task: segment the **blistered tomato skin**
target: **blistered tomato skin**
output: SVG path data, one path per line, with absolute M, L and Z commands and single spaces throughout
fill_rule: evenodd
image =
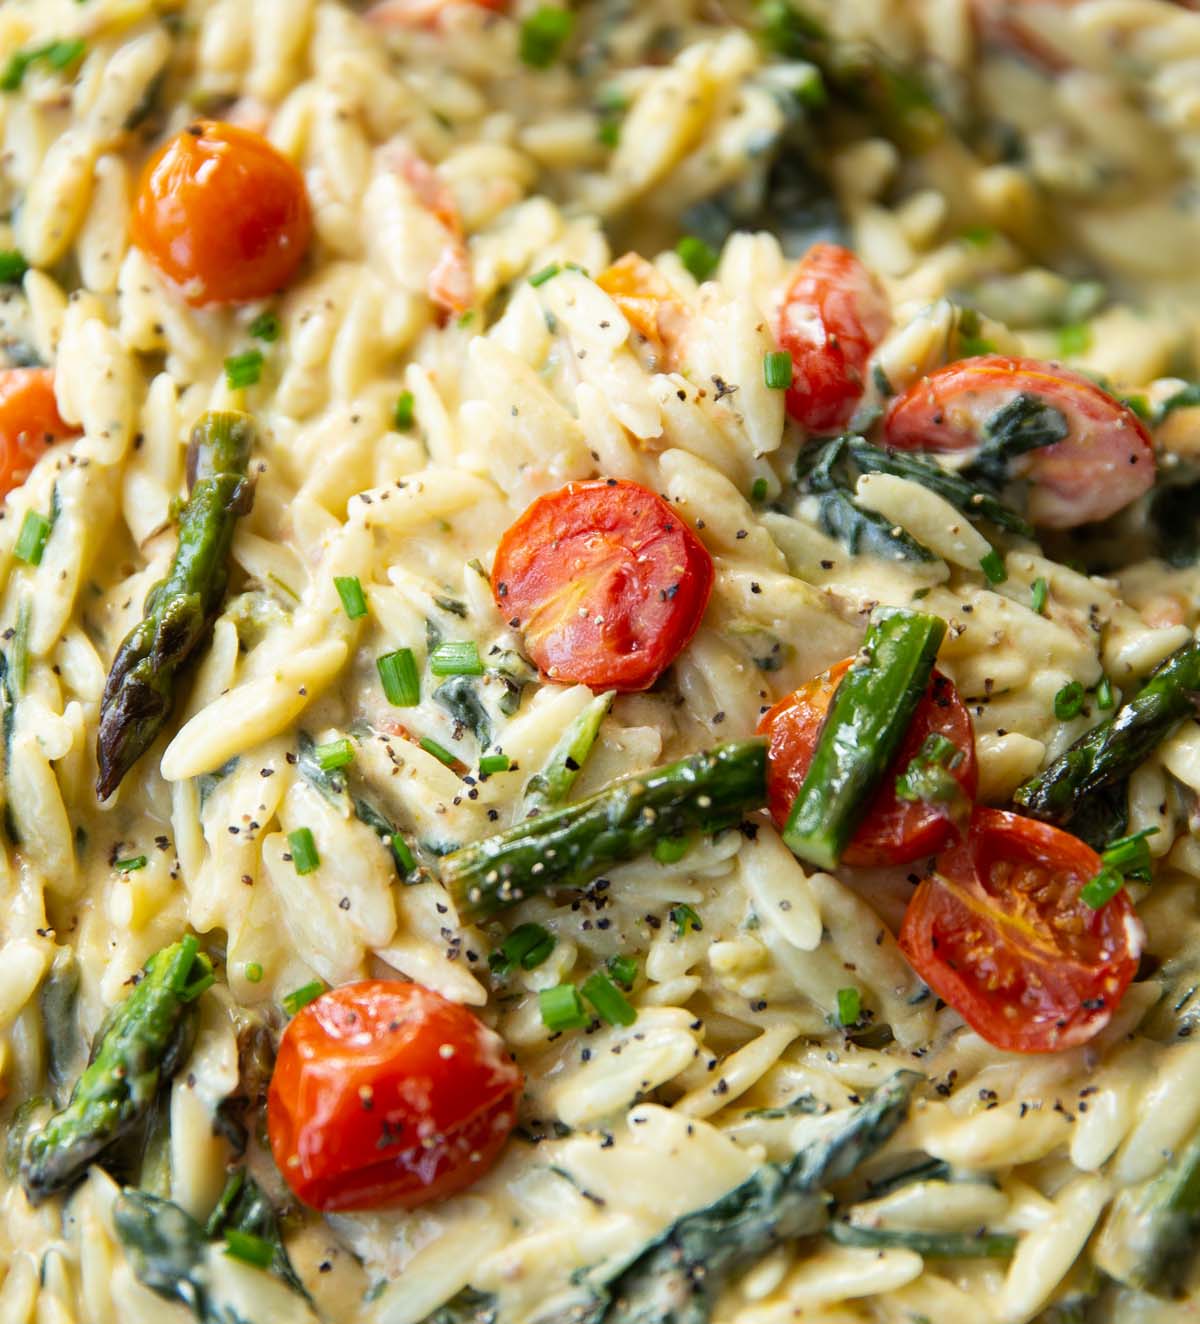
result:
M 898 754 L 888 769 L 842 859 L 850 867 L 905 864 L 938 853 L 957 831 L 951 806 L 901 799 L 896 792 L 896 782 L 931 734 L 945 736 L 962 755 L 951 771 L 967 803 L 976 796 L 978 777 L 971 717 L 951 680 L 936 670 L 918 706 Z M 824 720 L 837 686 L 852 662 L 847 659 L 793 692 L 771 708 L 760 721 L 757 731 L 768 738 L 767 805 L 777 825 L 782 831 L 816 750 Z
M 1088 1042 L 1108 1024 L 1136 970 L 1145 936 L 1126 890 L 1094 910 L 1079 897 L 1082 889 L 1101 869 L 1100 857 L 1079 839 L 1057 828 L 1004 811 L 976 808 L 967 837 L 943 853 L 911 898 L 899 935 L 900 947 L 921 978 L 989 1043 L 1007 1052 L 1038 1053 L 1057 1051 Z
M 24 482 L 33 466 L 48 446 L 78 432 L 61 418 L 56 403 L 53 374 L 49 369 L 23 368 L 0 372 L 0 499 Z
M 1063 529 L 1108 518 L 1148 491 L 1155 482 L 1155 460 L 1152 439 L 1140 418 L 1088 378 L 1056 364 L 1028 358 L 987 355 L 954 362 L 926 376 L 894 400 L 884 420 L 884 440 L 890 448 L 948 453 L 975 449 L 986 440 L 988 422 L 1020 395 L 1032 397 L 1061 412 L 1069 430 L 1063 440 L 1016 457 L 1011 464 L 1012 475 L 1030 480 L 1029 513 L 1035 525 Z
M 499 1035 L 485 1026 L 471 1011 L 422 986 L 398 981 L 366 980 L 331 990 L 301 1010 L 287 1025 L 280 1044 L 268 1097 L 268 1131 L 273 1157 L 292 1191 L 308 1206 L 325 1212 L 391 1206 L 413 1208 L 461 1191 L 485 1174 L 500 1155 L 514 1126 L 523 1079 Z
M 611 479 L 574 483 L 536 500 L 503 535 L 493 564 L 492 583 L 497 607 L 512 627 L 523 631 L 527 651 L 548 680 L 627 692 L 647 689 L 677 657 L 697 630 L 711 594 L 714 576 L 713 560 L 697 537 L 660 497 L 635 483 Z
M 877 280 L 851 251 L 834 244 L 819 243 L 810 248 L 798 266 L 782 302 L 777 331 L 778 342 L 792 357 L 793 377 L 787 396 L 787 414 L 811 433 L 837 432 L 849 422 L 864 391 L 864 376 L 870 355 L 887 331 L 891 321 L 888 300 Z
M 167 142 L 145 167 L 130 224 L 133 243 L 179 288 L 188 302 L 196 306 L 247 302 L 274 295 L 288 284 L 306 254 L 312 235 L 311 209 L 302 174 L 260 134 L 219 121 L 198 121 Z

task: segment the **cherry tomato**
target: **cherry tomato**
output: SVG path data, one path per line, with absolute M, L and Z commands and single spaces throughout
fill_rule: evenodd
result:
M 596 283 L 609 294 L 633 328 L 649 341 L 670 353 L 677 347 L 685 331 L 688 318 L 687 310 L 663 275 L 649 262 L 638 254 L 630 251 L 596 277 Z
M 884 422 L 885 444 L 896 449 L 959 452 L 978 447 L 985 439 L 987 423 L 1019 396 L 1030 397 L 1062 413 L 1068 429 L 1064 440 L 1018 455 L 1008 467 L 1011 475 L 1030 479 L 1029 512 L 1034 523 L 1051 528 L 1068 528 L 1109 517 L 1148 491 L 1155 481 L 1155 458 L 1150 434 L 1136 414 L 1086 377 L 1058 365 L 1033 359 L 986 355 L 951 363 L 920 380 L 893 401 Z
M 499 12 L 506 7 L 507 0 L 382 0 L 366 11 L 364 15 L 367 22 L 381 29 L 404 28 L 435 28 L 449 10 L 477 8 Z
M 936 854 L 956 832 L 953 806 L 898 798 L 895 779 L 906 769 L 930 735 L 942 735 L 955 745 L 963 757 L 950 771 L 968 803 L 975 795 L 978 783 L 972 722 L 952 682 L 936 670 L 896 757 L 887 770 L 843 858 L 848 866 L 897 865 Z M 852 663 L 848 658 L 793 692 L 770 709 L 759 722 L 758 732 L 768 737 L 767 805 L 781 831 L 810 765 L 836 686 Z
M 877 281 L 852 252 L 836 245 L 820 242 L 810 248 L 798 266 L 783 301 L 779 317 L 778 338 L 781 347 L 790 353 L 793 366 L 792 383 L 787 393 L 787 412 L 809 432 L 838 431 L 849 421 L 864 390 L 863 374 L 869 357 L 891 324 L 888 299 Z
M 475 300 L 474 280 L 460 215 L 453 194 L 430 163 L 418 155 L 401 139 L 385 145 L 380 155 L 389 168 L 405 180 L 419 205 L 436 219 L 444 233 L 444 244 L 426 282 L 426 291 L 430 299 L 445 312 L 460 315 L 472 307 Z
M 312 233 L 311 209 L 301 172 L 259 134 L 218 121 L 198 121 L 166 143 L 146 166 L 134 207 L 131 237 L 162 273 L 178 285 L 189 303 L 197 306 L 251 301 L 269 296 L 286 286 L 306 253 Z
M 1101 870 L 1101 858 L 1082 841 L 1060 829 L 1004 811 L 976 808 L 966 840 L 950 847 L 938 860 L 933 874 L 922 881 L 910 902 L 900 932 L 900 946 L 921 978 L 986 1040 L 1001 1050 L 1032 1053 L 1055 1051 L 1087 1042 L 1109 1022 L 1137 967 L 1144 932 L 1124 889 L 1096 911 L 1080 899 L 1080 890 Z
M 268 1095 L 268 1131 L 273 1157 L 291 1189 L 306 1205 L 325 1211 L 395 1205 L 411 1208 L 459 1192 L 489 1171 L 513 1130 L 523 1078 L 500 1038 L 469 1010 L 418 984 L 371 978 L 329 991 L 305 1007 L 288 1023 L 281 1040 Z
M 0 499 L 23 483 L 48 445 L 78 432 L 61 418 L 56 404 L 53 373 L 48 369 L 20 368 L 0 372 Z
M 708 601 L 714 579 L 713 561 L 698 539 L 661 498 L 636 483 L 611 479 L 574 483 L 536 500 L 502 536 L 491 575 L 497 605 L 514 628 L 523 628 L 528 652 L 549 680 L 623 691 L 646 690 L 674 660 L 695 633 Z

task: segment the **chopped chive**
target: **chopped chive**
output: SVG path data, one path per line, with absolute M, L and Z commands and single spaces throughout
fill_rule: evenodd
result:
M 65 69 L 82 57 L 86 49 L 86 43 L 81 39 L 60 39 L 51 43 L 39 52 L 40 57 L 45 59 L 46 63 L 56 70 Z
M 14 550 L 14 554 L 18 560 L 34 566 L 40 565 L 51 528 L 50 521 L 39 513 L 31 510 L 27 512 L 22 523 Z
M 608 958 L 606 966 L 615 983 L 626 991 L 632 990 L 638 974 L 638 963 L 634 958 L 624 955 L 619 955 Z
M 266 1268 L 270 1266 L 274 1257 L 274 1248 L 270 1242 L 256 1235 L 228 1226 L 224 1232 L 226 1243 L 225 1253 L 231 1257 L 260 1268 Z
M 478 770 L 480 774 L 486 776 L 502 772 L 508 771 L 511 765 L 509 757 L 504 754 L 495 754 L 482 756 L 479 761 Z
M 334 577 L 334 584 L 347 617 L 352 620 L 361 618 L 367 614 L 367 604 L 360 580 L 356 576 Z
M 788 351 L 771 351 L 764 356 L 763 365 L 764 383 L 770 389 L 786 390 L 791 387 L 793 370 L 792 358 Z
M 1031 606 L 1033 611 L 1039 614 L 1043 614 L 1048 598 L 1048 585 L 1046 579 L 1038 576 L 1031 585 Z
M 627 1000 L 624 995 L 606 975 L 597 971 L 587 979 L 582 986 L 582 994 L 592 1005 L 603 1021 L 611 1025 L 630 1026 L 637 1020 L 637 1011 Z
M 467 310 L 458 317 L 456 325 L 461 328 L 465 328 L 471 325 L 475 318 L 475 310 Z
M 255 385 L 259 382 L 263 363 L 263 354 L 257 349 L 252 349 L 225 359 L 224 366 L 228 386 L 232 389 L 240 389 Z
M 653 848 L 653 856 L 656 861 L 663 864 L 670 864 L 678 861 L 686 854 L 690 846 L 689 840 L 683 836 L 662 837 L 655 844 Z
M 996 352 L 996 344 L 987 338 L 966 335 L 960 332 L 958 342 L 959 353 L 961 358 L 968 358 L 988 355 Z
M 116 870 L 123 873 L 133 872 L 145 868 L 147 863 L 147 857 L 143 854 L 116 860 L 113 865 Z
M 243 971 L 245 979 L 251 983 L 258 983 L 262 980 L 263 974 L 263 968 L 260 963 L 251 961 L 245 964 Z
M 413 393 L 409 390 L 404 390 L 398 395 L 393 412 L 393 420 L 396 430 L 406 431 L 412 428 L 415 420 L 415 399 Z
M 314 871 L 319 866 L 320 860 L 311 829 L 302 826 L 288 834 L 294 868 L 298 874 L 305 875 Z
M 519 52 L 522 62 L 533 68 L 546 69 L 556 60 L 572 32 L 574 25 L 574 16 L 569 10 L 554 6 L 541 6 L 522 22 L 519 35 Z
M 990 584 L 1002 584 L 1008 577 L 1003 559 L 996 550 L 992 549 L 980 562 L 980 567 Z
M 859 990 L 853 986 L 837 990 L 836 997 L 836 1012 L 838 1024 L 843 1028 L 855 1025 L 859 1020 L 861 1013 L 861 996 Z
M 320 996 L 327 988 L 321 979 L 315 979 L 299 987 L 283 997 L 281 1006 L 289 1016 L 293 1016 L 303 1008 Z
M 620 142 L 621 123 L 620 118 L 612 114 L 606 114 L 601 117 L 597 129 L 597 141 L 602 145 L 609 148 L 615 148 Z
M 699 916 L 693 908 L 685 903 L 678 903 L 669 910 L 669 918 L 675 929 L 677 936 L 685 936 L 689 933 L 702 931 L 703 926 Z
M 429 668 L 435 676 L 463 675 L 474 676 L 483 676 L 484 668 L 475 643 L 471 641 L 449 641 L 437 645 L 429 655 Z
M 1080 899 L 1093 910 L 1099 909 L 1109 902 L 1124 885 L 1124 878 L 1120 871 L 1106 865 L 1103 869 L 1080 890 Z
M 16 250 L 2 250 L 0 254 L 0 284 L 15 284 L 21 281 L 28 269 L 28 263 L 22 254 Z
M 588 1018 L 578 991 L 572 984 L 562 984 L 548 989 L 540 990 L 538 994 L 539 1010 L 543 1024 L 554 1033 L 586 1025 Z
M 1110 843 L 1101 856 L 1103 865 L 1120 870 L 1127 878 L 1150 882 L 1152 874 L 1152 861 L 1146 838 L 1158 834 L 1158 827 L 1151 827 L 1118 839 Z
M 678 240 L 675 251 L 685 267 L 697 281 L 702 282 L 708 279 L 716 269 L 719 261 L 719 254 L 707 243 L 697 236 L 687 235 Z
M 1085 322 L 1067 323 L 1058 329 L 1058 352 L 1064 356 L 1074 356 L 1086 353 L 1092 344 L 1092 332 L 1090 326 Z
M 354 746 L 349 738 L 344 737 L 315 747 L 313 753 L 321 770 L 328 772 L 342 768 L 353 762 L 355 755 Z
M 768 494 L 769 488 L 767 479 L 763 477 L 755 479 L 751 489 L 751 500 L 756 503 L 764 502 Z
M 1153 421 L 1153 411 L 1150 406 L 1148 399 L 1144 394 L 1133 394 L 1118 397 L 1119 401 L 1128 408 L 1144 422 L 1149 423 Z
M 29 67 L 36 62 L 42 61 L 55 70 L 62 71 L 78 61 L 86 51 L 86 43 L 81 39 L 60 39 L 35 48 L 14 53 L 0 78 L 0 91 L 14 91 L 19 88 Z
M 251 337 L 267 342 L 273 342 L 278 339 L 281 331 L 280 319 L 274 312 L 264 311 L 257 316 L 248 327 L 248 332 Z
M 997 232 L 993 227 L 985 225 L 974 225 L 963 230 L 961 234 L 962 240 L 975 247 L 983 247 L 991 243 L 997 237 Z
M 456 756 L 431 737 L 422 737 L 419 742 L 420 747 L 448 767 L 452 767 L 457 761 Z
M 1115 705 L 1115 700 L 1111 682 L 1107 676 L 1102 676 L 1096 690 L 1097 707 L 1101 710 L 1111 710 Z
M 1073 719 L 1081 713 L 1084 704 L 1085 694 L 1083 685 L 1077 681 L 1072 681 L 1060 689 L 1054 696 L 1054 715 L 1060 720 L 1064 721 Z
M 519 926 L 508 935 L 498 949 L 490 954 L 488 961 L 493 972 L 501 975 L 507 974 L 515 964 L 526 970 L 531 970 L 542 964 L 551 954 L 556 944 L 556 937 L 537 923 L 526 923 Z
M 529 277 L 529 284 L 535 287 L 539 287 L 552 279 L 560 273 L 561 269 L 558 263 L 550 263 Z
M 420 681 L 412 649 L 402 648 L 378 657 L 376 661 L 377 668 L 385 695 L 392 705 L 400 707 L 413 707 L 420 703 Z
M 389 844 L 396 862 L 404 874 L 411 874 L 416 867 L 416 861 L 412 851 L 404 837 L 399 833 L 393 833 L 389 840 Z

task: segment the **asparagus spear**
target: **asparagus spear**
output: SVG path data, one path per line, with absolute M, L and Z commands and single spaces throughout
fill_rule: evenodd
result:
M 568 726 L 548 757 L 542 769 L 531 778 L 525 789 L 525 812 L 530 815 L 543 812 L 565 801 L 597 737 L 601 725 L 613 702 L 615 691 L 610 691 L 593 698 Z
M 1013 1235 L 981 1232 L 973 1234 L 929 1232 L 909 1229 L 873 1228 L 839 1220 L 830 1224 L 826 1233 L 835 1242 L 842 1245 L 872 1248 L 898 1247 L 913 1250 L 927 1258 L 1010 1258 L 1015 1250 L 1018 1239 Z
M 823 1188 L 846 1176 L 887 1142 L 905 1118 L 914 1086 L 922 1077 L 902 1070 L 883 1083 L 867 1102 L 856 1108 L 846 1125 L 827 1139 L 806 1146 L 784 1165 L 764 1164 L 745 1182 L 708 1207 L 684 1216 L 603 1284 L 593 1284 L 594 1302 L 580 1311 L 568 1311 L 546 1324 L 685 1324 L 707 1324 L 720 1291 L 732 1276 L 754 1264 L 779 1244 L 820 1232 L 827 1221 Z
M 796 855 L 825 869 L 836 866 L 868 806 L 870 798 L 896 754 L 929 681 L 946 625 L 940 618 L 884 607 L 873 612 L 862 652 L 838 684 L 806 776 L 792 806 L 783 839 Z
M 176 679 L 207 635 L 223 599 L 227 583 L 229 553 L 237 517 L 250 511 L 254 488 L 246 473 L 255 435 L 255 426 L 249 415 L 233 412 L 209 412 L 200 417 L 192 432 L 187 461 L 189 497 L 180 514 L 178 546 L 166 577 L 149 591 L 142 618 L 118 648 L 101 699 L 97 751 L 98 769 L 97 794 L 106 799 L 161 731 L 173 709 Z
M 76 1182 L 95 1158 L 135 1128 L 148 1114 L 162 1085 L 176 1072 L 190 1049 L 194 1030 L 194 1002 L 213 980 L 210 959 L 198 951 L 197 940 L 191 935 L 152 956 L 139 983 L 125 1000 L 113 1009 L 100 1031 L 88 1066 L 77 1082 L 66 1107 L 51 1117 L 43 1129 L 30 1136 L 21 1166 L 21 1179 L 30 1202 L 36 1203 Z
M 1033 817 L 1056 823 L 1069 822 L 1087 796 L 1130 775 L 1181 721 L 1196 715 L 1200 698 L 1200 641 L 1188 641 L 1158 667 L 1134 697 L 1112 717 L 1093 728 L 1040 773 L 1019 787 L 1013 797 L 1017 806 Z
M 464 922 L 479 921 L 533 893 L 557 886 L 581 887 L 612 865 L 626 861 L 651 848 L 658 839 L 721 823 L 765 803 L 765 744 L 754 740 L 720 746 L 614 783 L 588 798 L 521 823 L 505 832 L 462 847 L 439 860 L 438 870 Z
M 1159 1296 L 1172 1297 L 1182 1292 L 1197 1254 L 1200 1231 L 1200 1132 L 1196 1133 L 1158 1176 L 1121 1192 L 1115 1200 L 1093 1249 L 1093 1261 L 1108 1276 L 1128 1286 Z

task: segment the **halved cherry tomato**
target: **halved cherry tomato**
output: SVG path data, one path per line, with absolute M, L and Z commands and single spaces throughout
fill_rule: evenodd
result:
M 290 1187 L 302 1202 L 323 1211 L 395 1205 L 411 1208 L 458 1192 L 489 1171 L 514 1127 L 523 1078 L 499 1036 L 467 1009 L 418 984 L 372 978 L 330 990 L 302 1009 L 287 1025 L 281 1040 L 268 1095 L 268 1131 L 273 1157 Z
M 502 538 L 493 564 L 492 583 L 497 605 L 513 627 L 523 629 L 529 654 L 549 680 L 623 691 L 646 690 L 674 660 L 695 633 L 708 601 L 714 578 L 713 560 L 690 528 L 656 495 L 634 482 L 609 479 L 574 483 L 534 501 Z
M 56 404 L 53 372 L 47 369 L 21 368 L 0 372 L 0 499 L 23 483 L 48 445 L 78 432 L 61 418 Z
M 1087 1042 L 1108 1024 L 1136 969 L 1143 942 L 1143 930 L 1124 889 L 1096 911 L 1080 899 L 1081 889 L 1102 869 L 1100 857 L 1079 839 L 1055 827 L 1003 811 L 976 808 L 967 839 L 947 849 L 911 898 L 900 932 L 900 946 L 921 978 L 983 1037 L 1001 1050 L 1030 1053 L 1055 1051 Z
M 931 735 L 942 735 L 956 746 L 962 757 L 950 771 L 968 804 L 975 796 L 978 781 L 972 721 L 952 682 L 936 669 L 897 755 L 887 771 L 843 857 L 847 866 L 898 865 L 938 853 L 956 831 L 953 805 L 899 799 L 895 782 Z M 836 688 L 853 660 L 846 659 L 804 685 L 772 707 L 759 722 L 758 732 L 768 737 L 767 791 L 770 814 L 782 831 L 813 757 L 824 721 Z
M 260 134 L 225 123 L 201 120 L 169 140 L 148 163 L 139 188 L 131 224 L 132 240 L 163 273 L 179 286 L 188 302 L 197 306 L 251 301 L 276 293 L 288 283 L 306 253 L 313 229 L 308 195 L 301 172 Z
M 628 252 L 597 276 L 596 283 L 609 294 L 633 328 L 648 340 L 668 351 L 673 350 L 684 333 L 688 316 L 686 308 L 666 279 L 652 264 L 635 252 Z
M 1087 378 L 1060 365 L 1027 358 L 986 355 L 951 363 L 922 378 L 894 401 L 884 421 L 885 444 L 896 449 L 956 452 L 972 449 L 984 442 L 988 423 L 1018 396 L 1032 397 L 1061 412 L 1069 430 L 1062 441 L 1034 449 L 1012 460 L 1010 473 L 1030 478 L 1029 513 L 1034 523 L 1051 528 L 1068 528 L 1109 517 L 1149 490 L 1155 481 L 1155 458 L 1150 434 L 1136 414 Z
M 792 357 L 793 377 L 787 396 L 787 413 L 810 432 L 838 430 L 848 422 L 865 389 L 863 376 L 869 357 L 890 326 L 889 300 L 877 281 L 852 252 L 835 244 L 819 243 L 812 246 L 801 261 L 784 298 L 779 315 L 778 341 Z

